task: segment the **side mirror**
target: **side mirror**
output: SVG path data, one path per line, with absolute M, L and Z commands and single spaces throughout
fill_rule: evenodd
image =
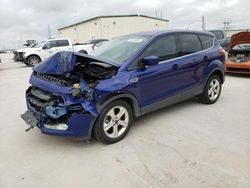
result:
M 159 57 L 155 56 L 149 56 L 142 59 L 142 64 L 145 66 L 150 66 L 157 65 L 159 62 L 160 61 Z

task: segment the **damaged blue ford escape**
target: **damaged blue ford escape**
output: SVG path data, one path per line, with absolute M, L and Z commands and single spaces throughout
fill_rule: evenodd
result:
M 144 114 L 187 99 L 196 96 L 204 103 L 211 104 L 217 101 L 221 92 L 221 86 L 224 81 L 224 66 L 225 56 L 224 51 L 219 44 L 213 34 L 206 32 L 174 30 L 176 31 L 160 31 L 137 33 L 115 38 L 95 50 L 91 55 L 69 52 L 58 52 L 33 68 L 33 72 L 30 78 L 30 86 L 26 92 L 27 111 L 21 116 L 29 126 L 28 130 L 36 126 L 45 134 L 67 136 L 79 136 L 89 139 L 94 135 L 98 140 L 108 144 L 118 142 L 127 135 L 134 118 Z

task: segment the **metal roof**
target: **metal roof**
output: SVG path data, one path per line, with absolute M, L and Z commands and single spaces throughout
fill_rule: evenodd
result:
M 80 24 L 91 21 L 96 19 L 105 18 L 111 18 L 126 17 L 142 17 L 152 19 L 159 20 L 167 22 L 169 22 L 169 20 L 155 17 L 148 16 L 144 15 L 136 14 L 132 14 L 128 15 L 106 15 L 94 17 L 89 19 L 85 20 L 72 24 L 70 24 L 70 25 L 59 28 L 58 30 L 60 30 L 70 27 Z

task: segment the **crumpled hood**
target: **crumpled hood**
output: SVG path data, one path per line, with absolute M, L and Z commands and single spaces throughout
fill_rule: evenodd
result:
M 239 44 L 250 43 L 250 32 L 242 32 L 232 35 L 230 43 L 230 47 L 231 49 L 235 46 Z
M 112 62 L 102 60 L 96 57 L 90 56 L 86 54 L 78 53 L 67 51 L 60 51 L 62 52 L 58 52 L 55 54 L 46 59 L 39 64 L 34 67 L 33 70 L 37 72 L 45 74 L 58 75 L 62 75 L 73 71 L 76 64 L 77 55 L 82 57 L 86 63 L 91 62 L 101 62 L 116 66 L 118 66 L 118 65 Z

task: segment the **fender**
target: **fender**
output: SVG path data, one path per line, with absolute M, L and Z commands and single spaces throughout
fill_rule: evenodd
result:
M 213 62 L 209 64 L 209 66 L 205 69 L 208 71 L 204 72 L 204 77 L 205 77 L 204 81 L 204 85 L 205 85 L 210 77 L 214 72 L 218 71 L 222 74 L 219 76 L 223 76 L 221 77 L 222 79 L 222 83 L 224 83 L 225 79 L 225 75 L 224 77 L 225 72 L 224 63 L 222 63 L 219 61 L 213 61 Z
M 214 68 L 216 69 L 212 69 L 214 70 L 210 72 L 206 78 L 205 81 L 204 88 L 205 86 L 205 85 L 212 74 L 213 74 L 218 71 L 222 74 L 218 76 L 221 78 L 222 78 L 222 85 L 224 83 L 225 79 L 225 77 L 224 70 L 223 70 L 219 68 Z

